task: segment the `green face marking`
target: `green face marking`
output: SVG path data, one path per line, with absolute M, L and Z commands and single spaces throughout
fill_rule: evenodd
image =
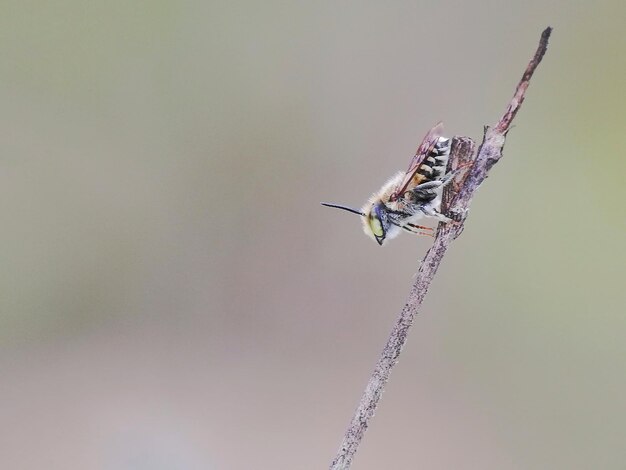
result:
M 372 232 L 376 237 L 381 237 L 384 235 L 384 231 L 381 223 L 379 218 L 375 216 L 370 216 L 369 221 L 369 225 Z

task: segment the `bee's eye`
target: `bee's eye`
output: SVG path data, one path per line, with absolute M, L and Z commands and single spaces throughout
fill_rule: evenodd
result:
M 383 227 L 379 218 L 375 216 L 371 216 L 369 219 L 369 225 L 372 232 L 375 236 L 379 237 L 383 237 L 384 235 L 384 231 Z

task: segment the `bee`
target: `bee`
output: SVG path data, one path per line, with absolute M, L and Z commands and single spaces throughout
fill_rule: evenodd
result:
M 402 231 L 423 235 L 432 235 L 434 229 L 414 223 L 423 218 L 446 222 L 452 220 L 440 212 L 444 186 L 451 181 L 454 172 L 446 172 L 450 149 L 450 139 L 442 136 L 443 126 L 441 121 L 428 132 L 412 158 L 406 172 L 399 172 L 389 179 L 378 192 L 374 193 L 360 210 L 337 204 L 322 203 L 324 206 L 341 209 L 361 216 L 364 232 L 381 246 L 388 240 L 393 239 Z

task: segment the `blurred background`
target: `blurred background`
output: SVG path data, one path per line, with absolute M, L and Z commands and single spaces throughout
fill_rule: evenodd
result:
M 405 167 L 427 129 L 442 119 L 448 133 L 481 138 L 483 125 L 498 121 L 546 25 L 555 27 L 549 49 L 532 82 L 500 162 L 475 199 L 466 228 L 445 259 L 354 464 L 354 469 L 623 469 L 626 461 L 626 288 L 624 156 L 626 49 L 624 1 L 396 2 L 59 1 L 3 1 L 0 12 L 0 217 L 0 467 L 10 469 L 321 469 L 329 465 L 431 239 L 404 235 L 382 249 L 363 235 L 358 218 L 319 206 L 320 200 L 359 206 L 394 172 Z

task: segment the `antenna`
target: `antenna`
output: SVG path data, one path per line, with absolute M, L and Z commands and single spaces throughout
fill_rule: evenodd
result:
M 365 216 L 365 213 L 364 213 L 359 210 L 354 209 L 349 207 L 335 204 L 325 203 L 321 203 L 322 205 L 327 207 L 341 209 L 358 215 Z

